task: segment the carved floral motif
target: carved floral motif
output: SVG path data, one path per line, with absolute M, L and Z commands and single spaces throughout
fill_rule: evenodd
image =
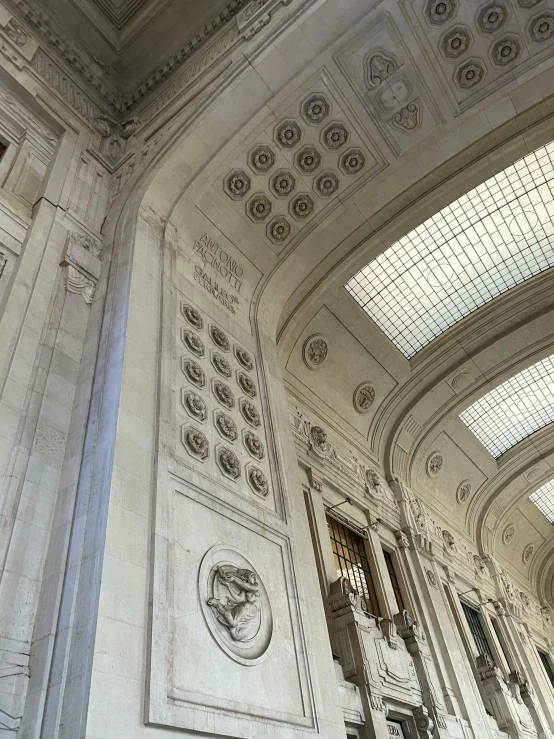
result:
M 277 217 L 268 226 L 267 232 L 270 239 L 276 243 L 280 243 L 286 240 L 290 234 L 290 225 L 286 219 L 281 217 Z
M 339 150 L 348 140 L 349 134 L 345 126 L 341 123 L 333 123 L 323 130 L 321 141 L 328 150 Z
M 230 343 L 227 336 L 219 327 L 215 326 L 210 326 L 210 335 L 215 345 L 221 349 L 225 351 L 229 351 L 230 347 Z
M 279 124 L 275 132 L 275 137 L 278 143 L 284 148 L 290 149 L 295 147 L 302 139 L 302 130 L 295 121 L 291 120 L 292 121 L 285 121 Z
M 235 404 L 235 399 L 233 393 L 229 387 L 224 383 L 216 380 L 213 385 L 213 391 L 215 396 L 220 403 L 224 406 L 229 409 L 233 408 Z
M 445 36 L 441 43 L 442 50 L 445 56 L 451 59 L 456 59 L 467 51 L 471 44 L 471 38 L 468 32 L 464 29 L 458 29 Z
M 316 170 L 319 166 L 321 162 L 321 156 L 318 150 L 312 145 L 301 150 L 296 156 L 296 166 L 303 172 L 310 173 Z
M 515 60 L 519 55 L 521 51 L 521 46 L 518 40 L 514 38 L 508 38 L 498 42 L 493 46 L 492 53 L 492 59 L 497 65 L 504 66 L 509 64 Z
M 268 496 L 269 492 L 269 483 L 267 477 L 263 471 L 257 467 L 251 466 L 248 471 L 248 481 L 254 492 L 264 498 Z
M 321 197 L 329 197 L 335 193 L 339 186 L 340 182 L 336 174 L 331 171 L 327 171 L 318 176 L 315 181 L 315 188 Z
M 480 12 L 477 22 L 480 28 L 484 33 L 493 33 L 503 26 L 507 18 L 507 10 L 501 5 L 496 3 L 487 7 Z
M 182 391 L 182 403 L 188 414 L 197 420 L 201 421 L 205 421 L 207 417 L 207 406 L 203 398 L 192 391 Z
M 265 145 L 259 145 L 250 153 L 250 163 L 253 169 L 259 172 L 267 172 L 274 164 L 275 160 L 275 156 L 271 148 Z
M 251 185 L 250 177 L 242 170 L 235 170 L 226 177 L 224 184 L 224 189 L 231 198 L 236 200 L 244 197 L 250 189 Z
M 253 404 L 243 399 L 240 404 L 241 413 L 247 422 L 251 425 L 255 427 L 260 427 L 261 421 L 259 413 Z
M 529 31 L 532 39 L 537 42 L 542 42 L 551 38 L 554 33 L 554 16 L 550 15 L 544 15 L 532 22 Z
M 231 365 L 229 361 L 226 357 L 222 355 L 217 352 L 214 352 L 211 357 L 212 363 L 217 372 L 226 378 L 230 378 L 232 374 L 232 369 Z
M 289 209 L 292 215 L 297 219 L 302 220 L 308 217 L 313 211 L 314 207 L 314 203 L 311 197 L 305 193 L 301 193 L 291 201 Z
M 203 432 L 193 427 L 186 428 L 183 428 L 182 437 L 183 443 L 189 454 L 202 461 L 206 459 L 209 455 L 209 446 L 207 438 Z
M 237 345 L 235 348 L 235 355 L 240 365 L 247 370 L 250 371 L 253 369 L 253 359 L 247 351 Z
M 198 330 L 203 330 L 203 320 L 201 315 L 197 309 L 189 305 L 183 303 L 181 306 L 181 311 L 184 317 L 188 323 Z
M 456 0 L 428 0 L 426 7 L 426 14 L 431 23 L 435 25 L 441 25 L 450 19 L 454 14 L 457 8 Z
M 202 340 L 196 333 L 183 329 L 182 334 L 182 338 L 183 342 L 189 351 L 194 354 L 198 357 L 202 357 L 205 353 L 205 349 L 204 344 Z
M 330 108 L 328 102 L 324 96 L 319 94 L 314 94 L 303 103 L 301 110 L 302 115 L 307 122 L 311 125 L 317 125 L 323 121 L 328 116 Z
M 249 376 L 241 372 L 237 373 L 237 380 L 239 385 L 244 392 L 251 397 L 255 397 L 257 394 L 257 390 L 256 385 L 253 379 Z
M 344 174 L 349 175 L 356 175 L 365 165 L 365 157 L 361 150 L 357 149 L 352 149 L 348 151 L 341 157 L 339 165 Z
M 265 455 L 265 451 L 263 443 L 257 435 L 250 431 L 246 431 L 244 434 L 244 444 L 248 452 L 255 458 L 259 460 L 263 459 Z
M 296 182 L 294 177 L 290 171 L 280 171 L 271 179 L 271 188 L 278 197 L 286 197 L 294 190 Z
M 183 358 L 182 363 L 182 369 L 189 382 L 197 387 L 201 388 L 206 385 L 206 381 L 205 374 L 201 366 L 193 360 Z
M 238 433 L 236 424 L 230 416 L 223 412 L 217 412 L 215 418 L 215 425 L 221 436 L 228 441 L 233 442 L 237 440 Z
M 255 221 L 261 221 L 266 219 L 272 211 L 272 205 L 266 196 L 262 194 L 257 194 L 248 201 L 247 208 L 247 212 L 251 219 Z
M 484 67 L 480 61 L 471 61 L 461 66 L 456 73 L 456 81 L 460 88 L 465 89 L 470 89 L 472 88 L 481 82 L 485 75 L 485 71 Z
M 217 458 L 220 467 L 224 474 L 231 479 L 236 480 L 240 477 L 241 473 L 240 461 L 236 454 L 231 450 L 223 446 L 218 452 Z

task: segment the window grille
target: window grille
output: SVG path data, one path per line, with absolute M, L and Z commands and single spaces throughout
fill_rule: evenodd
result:
M 550 660 L 549 655 L 545 653 L 540 650 L 537 650 L 541 661 L 544 668 L 546 672 L 550 682 L 554 688 L 554 672 Z
M 400 613 L 405 609 L 404 603 L 397 576 L 395 570 L 392 555 L 387 551 L 383 549 L 383 552 L 388 572 L 392 586 L 398 609 Z
M 463 610 L 471 633 L 475 642 L 477 649 L 479 655 L 488 655 L 494 663 L 495 662 L 494 657 L 481 622 L 481 616 L 479 610 L 465 602 L 461 600 L 461 605 Z
M 327 524 L 338 577 L 346 577 L 359 594 L 364 597 L 368 612 L 375 616 L 380 616 L 381 612 L 377 598 L 373 578 L 369 566 L 362 537 L 327 514 Z

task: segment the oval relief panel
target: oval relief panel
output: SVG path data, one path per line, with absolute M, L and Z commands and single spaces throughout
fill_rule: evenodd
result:
M 273 626 L 272 610 L 265 586 L 255 569 L 248 559 L 239 552 L 223 544 L 218 544 L 210 549 L 203 557 L 199 572 L 199 594 L 202 610 L 207 626 L 215 640 L 224 652 L 232 659 L 241 664 L 248 666 L 257 664 L 263 659 L 271 641 Z

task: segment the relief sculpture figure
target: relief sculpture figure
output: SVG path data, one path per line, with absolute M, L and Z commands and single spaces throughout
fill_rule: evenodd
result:
M 212 597 L 206 602 L 216 613 L 217 620 L 227 628 L 232 638 L 236 641 L 246 641 L 253 638 L 259 629 L 260 619 L 260 590 L 256 573 L 247 569 L 241 569 L 226 565 L 217 566 L 214 583 L 214 591 L 220 593 L 227 590 L 228 595 L 220 598 Z

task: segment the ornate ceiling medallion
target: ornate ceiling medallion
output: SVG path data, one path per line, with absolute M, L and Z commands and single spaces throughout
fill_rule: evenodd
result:
M 355 410 L 359 413 L 367 413 L 370 409 L 375 399 L 375 390 L 373 386 L 370 382 L 363 382 L 355 389 L 353 396 L 353 402 Z
M 456 493 L 456 499 L 458 504 L 462 504 L 466 502 L 469 498 L 472 491 L 472 487 L 470 481 L 465 480 L 459 484 Z
M 502 540 L 504 545 L 508 545 L 514 537 L 515 533 L 515 528 L 514 524 L 509 524 L 504 530 L 502 534 Z
M 241 467 L 239 458 L 232 450 L 225 447 L 220 447 L 217 452 L 217 463 L 224 475 L 234 481 L 238 480 L 241 475 Z
M 314 185 L 315 185 L 315 189 L 321 197 L 330 197 L 336 192 L 340 184 L 338 177 L 334 172 L 329 171 L 323 173 L 316 178 Z
M 311 336 L 305 341 L 302 352 L 304 362 L 309 369 L 315 370 L 319 369 L 326 360 L 328 355 L 328 345 L 324 337 L 320 334 L 316 334 Z
M 308 218 L 314 210 L 314 203 L 311 197 L 305 193 L 301 193 L 292 200 L 289 206 L 289 211 L 296 219 L 301 220 Z
M 278 125 L 275 131 L 275 139 L 280 146 L 287 149 L 293 149 L 302 139 L 302 130 L 294 120 L 291 120 L 282 122 Z
M 224 189 L 231 199 L 237 200 L 242 198 L 249 192 L 251 185 L 251 181 L 245 171 L 241 170 L 235 170 L 227 176 L 224 182 Z
M 273 619 L 271 606 L 266 589 L 257 571 L 247 558 L 236 550 L 224 544 L 217 544 L 204 554 L 199 571 L 199 593 L 202 611 L 208 628 L 220 648 L 233 660 L 243 665 L 256 665 L 262 660 L 270 644 L 273 630 Z
M 264 472 L 259 468 L 253 465 L 248 466 L 247 478 L 250 486 L 255 494 L 263 498 L 267 497 L 269 493 L 269 482 Z
M 286 197 L 294 190 L 296 182 L 291 172 L 285 171 L 280 171 L 271 179 L 271 189 L 277 197 Z
M 255 171 L 264 173 L 270 170 L 273 166 L 275 162 L 275 156 L 271 148 L 265 145 L 259 145 L 251 152 L 249 160 L 250 161 L 250 165 Z
M 235 346 L 235 355 L 240 365 L 245 369 L 252 372 L 253 366 L 253 360 L 250 354 L 245 350 L 239 346 Z
M 483 80 L 485 76 L 485 68 L 480 60 L 473 60 L 463 64 L 457 71 L 455 77 L 457 83 L 460 88 L 465 90 L 473 88 Z
M 313 125 L 318 125 L 329 115 L 330 107 L 326 98 L 322 95 L 318 94 L 314 94 L 307 99 L 302 105 L 301 110 L 302 115 L 308 124 Z
M 428 458 L 426 464 L 426 472 L 429 477 L 432 478 L 437 476 L 441 470 L 443 465 L 443 457 L 441 452 L 437 451 L 430 454 Z
M 534 552 L 534 547 L 532 544 L 528 544 L 523 550 L 522 559 L 524 563 L 524 564 L 528 564 L 532 557 Z
M 183 406 L 189 415 L 197 421 L 204 422 L 207 417 L 207 405 L 203 398 L 192 391 L 186 391 L 182 388 L 181 393 L 181 401 Z
M 203 432 L 196 428 L 183 426 L 181 432 L 182 443 L 189 454 L 200 461 L 203 461 L 207 459 L 209 455 L 209 446 L 207 438 Z
M 271 221 L 267 228 L 267 232 L 268 236 L 274 243 L 279 244 L 285 241 L 290 234 L 291 227 L 288 221 L 285 218 L 279 217 Z

